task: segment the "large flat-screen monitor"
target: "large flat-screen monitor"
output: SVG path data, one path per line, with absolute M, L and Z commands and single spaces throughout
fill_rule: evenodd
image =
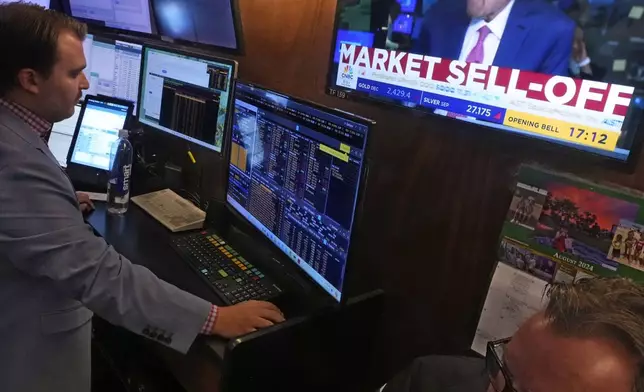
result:
M 84 42 L 84 49 L 87 66 L 84 71 L 90 83 L 90 88 L 84 94 L 105 96 L 122 99 L 133 102 L 136 109 L 138 98 L 143 46 L 141 44 L 123 39 L 96 34 L 88 34 Z
M 237 9 L 235 0 L 152 0 L 153 9 L 159 35 L 171 38 L 175 40 L 210 45 L 232 50 L 239 50 L 240 43 L 239 26 L 240 22 L 236 15 Z
M 631 0 L 572 1 L 517 0 L 338 0 L 335 35 L 328 82 L 329 94 L 341 97 L 362 97 L 427 112 L 556 143 L 623 161 L 627 160 L 637 145 L 637 134 L 644 106 L 644 6 Z
M 73 17 L 81 19 L 89 23 L 97 25 L 116 29 L 148 34 L 154 33 L 151 16 L 149 0 L 68 0 L 71 13 Z
M 225 132 L 229 127 L 234 85 L 237 74 L 237 65 L 235 61 L 200 54 L 185 52 L 179 50 L 146 46 L 144 49 L 139 98 L 138 118 L 141 123 L 215 151 L 221 152 Z
M 327 293 L 339 302 L 342 298 L 351 239 L 361 187 L 364 179 L 365 155 L 368 134 L 373 122 L 251 85 L 238 83 L 235 95 L 235 110 L 231 146 L 227 204 L 244 217 Z

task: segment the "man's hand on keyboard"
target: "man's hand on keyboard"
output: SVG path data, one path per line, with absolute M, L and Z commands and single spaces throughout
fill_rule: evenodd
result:
M 285 319 L 281 311 L 272 303 L 259 301 L 249 301 L 227 307 L 219 307 L 216 321 L 212 333 L 227 338 L 233 338 L 265 328 L 284 321 Z

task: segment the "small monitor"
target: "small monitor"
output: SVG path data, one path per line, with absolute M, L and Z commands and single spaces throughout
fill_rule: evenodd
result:
M 79 117 L 68 156 L 68 173 L 73 180 L 89 184 L 94 184 L 106 186 L 107 182 L 107 173 L 110 169 L 111 149 L 114 142 L 118 140 L 118 131 L 125 128 L 132 113 L 132 102 L 112 98 L 91 96 L 86 96 Z
M 70 7 L 72 16 L 83 20 L 91 24 L 122 30 L 141 33 L 153 33 L 150 9 L 149 0 L 129 0 L 125 1 L 119 0 L 69 0 Z
M 48 145 L 50 150 L 60 165 L 64 168 L 67 166 L 67 159 L 81 110 L 81 105 L 76 105 L 75 111 L 73 116 L 60 122 L 54 124 L 48 141 Z
M 322 289 L 337 301 L 342 299 L 347 263 L 359 196 L 364 179 L 366 139 L 373 122 L 352 115 L 323 107 L 251 85 L 238 83 L 235 95 L 235 110 L 231 146 L 227 200 L 228 205 L 247 220 L 290 259 Z
M 213 57 L 209 55 L 192 53 L 169 49 L 146 46 L 144 50 L 142 77 L 139 98 L 138 118 L 141 123 L 217 152 L 221 152 L 224 135 L 229 126 L 230 114 L 234 82 L 237 74 L 237 63 L 231 60 Z
M 84 42 L 84 50 L 87 63 L 85 73 L 90 83 L 90 88 L 86 93 L 90 95 L 98 95 L 122 99 L 133 102 L 135 109 L 137 104 L 143 45 L 134 42 L 101 35 L 88 34 Z
M 203 0 L 199 1 L 187 0 L 153 0 L 152 5 L 159 35 L 179 40 L 215 46 L 234 50 L 239 48 L 238 30 L 236 26 L 234 0 Z

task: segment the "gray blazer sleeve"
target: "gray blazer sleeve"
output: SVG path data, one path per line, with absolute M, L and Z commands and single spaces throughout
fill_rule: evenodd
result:
M 9 165 L 0 169 L 0 252 L 19 270 L 33 277 L 48 280 L 67 295 L 81 302 L 88 308 L 112 323 L 127 328 L 133 332 L 156 340 L 180 352 L 187 352 L 205 322 L 211 304 L 159 279 L 145 267 L 135 265 L 119 254 L 100 237 L 95 236 L 91 228 L 85 223 L 79 210 L 72 185 L 60 169 L 41 160 L 30 161 L 19 157 Z

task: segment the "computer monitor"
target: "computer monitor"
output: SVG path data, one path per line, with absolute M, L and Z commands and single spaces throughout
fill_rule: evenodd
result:
M 158 34 L 173 39 L 215 46 L 234 50 L 240 47 L 237 25 L 238 21 L 235 16 L 236 9 L 234 0 L 203 0 L 199 1 L 187 0 L 153 0 L 152 4 L 157 25 Z
M 81 110 L 81 105 L 76 105 L 75 111 L 73 116 L 60 122 L 54 124 L 48 141 L 48 145 L 50 150 L 62 168 L 67 167 L 67 159 Z
M 213 57 L 208 55 L 185 52 L 173 49 L 146 46 L 144 50 L 139 99 L 138 118 L 141 123 L 220 153 L 222 147 L 224 134 L 229 125 L 233 88 L 237 73 L 237 65 L 235 61 Z
M 129 0 L 125 1 L 119 0 L 69 0 L 70 9 L 73 17 L 81 19 L 91 24 L 117 29 L 141 33 L 154 33 L 152 26 L 149 0 Z
M 143 46 L 137 43 L 103 35 L 88 34 L 84 42 L 84 48 L 87 64 L 85 73 L 90 83 L 90 89 L 85 92 L 90 95 L 99 95 L 127 100 L 134 103 L 135 109 L 137 104 Z
M 247 220 L 299 267 L 327 293 L 337 301 L 342 300 L 347 262 L 358 202 L 365 171 L 365 153 L 368 134 L 373 122 L 247 84 L 238 83 L 236 89 L 227 196 L 228 205 Z
M 119 129 L 124 129 L 132 112 L 132 103 L 112 98 L 87 96 L 84 102 L 74 134 L 71 147 L 67 160 L 71 169 L 72 165 L 84 167 L 106 172 L 110 169 L 111 147 L 118 138 Z

